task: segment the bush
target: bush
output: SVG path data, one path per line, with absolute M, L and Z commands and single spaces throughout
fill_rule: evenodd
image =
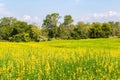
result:
M 15 42 L 27 42 L 31 40 L 28 33 L 22 33 L 20 34 L 14 35 L 13 37 L 9 37 L 9 40 Z

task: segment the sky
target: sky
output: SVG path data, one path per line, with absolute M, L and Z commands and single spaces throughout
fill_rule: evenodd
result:
M 44 20 L 47 14 L 55 13 L 59 13 L 59 14 L 62 18 L 63 19 L 65 15 L 69 15 L 70 14 L 73 18 L 75 23 L 79 22 L 77 21 L 92 22 L 99 22 L 116 21 L 120 21 L 120 0 L 0 0 L 0 18 L 5 17 L 11 17 L 9 16 L 16 17 L 18 19 L 28 22 L 33 23 L 42 24 L 43 18 Z

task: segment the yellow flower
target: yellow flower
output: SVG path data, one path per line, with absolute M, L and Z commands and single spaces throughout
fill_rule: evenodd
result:
M 95 71 L 97 72 L 95 73 L 100 73 L 102 71 L 99 69 Z
M 35 60 L 36 58 L 33 54 L 31 57 L 32 60 Z
M 21 80 L 19 76 L 16 80 Z
M 50 72 L 50 65 L 48 61 L 47 62 L 45 68 L 47 74 L 51 73 Z

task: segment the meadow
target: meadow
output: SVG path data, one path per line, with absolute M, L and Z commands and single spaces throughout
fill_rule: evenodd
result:
M 40 43 L 34 42 L 30 42 L 26 43 L 20 42 L 19 43 L 15 42 L 0 42 L 0 80 L 119 80 L 120 78 L 120 39 L 85 39 L 81 40 L 59 40 L 43 42 L 38 42 Z

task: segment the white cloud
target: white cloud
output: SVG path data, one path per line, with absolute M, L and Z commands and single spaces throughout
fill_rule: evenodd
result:
M 36 22 L 40 21 L 40 20 L 38 16 L 33 16 L 25 15 L 20 18 L 20 19 L 24 21 L 31 22 Z
M 31 20 L 31 16 L 27 15 L 25 15 L 21 18 L 25 21 L 30 21 Z
M 37 16 L 24 15 L 24 16 L 17 18 L 20 20 L 30 23 L 35 23 L 39 25 L 41 21 L 39 17 Z
M 116 17 L 120 17 L 120 13 L 113 11 L 107 11 L 109 12 L 99 13 L 95 13 L 94 12 L 93 17 L 98 18 L 103 18 Z
M 32 16 L 32 22 L 35 22 L 40 23 L 41 20 L 40 19 L 38 16 L 34 16 L 33 18 Z
M 78 21 L 75 22 L 81 21 L 88 22 L 101 22 L 114 21 L 120 21 L 120 12 L 112 11 L 109 11 L 105 12 L 97 13 L 89 14 L 84 16 L 80 16 L 74 19 Z

